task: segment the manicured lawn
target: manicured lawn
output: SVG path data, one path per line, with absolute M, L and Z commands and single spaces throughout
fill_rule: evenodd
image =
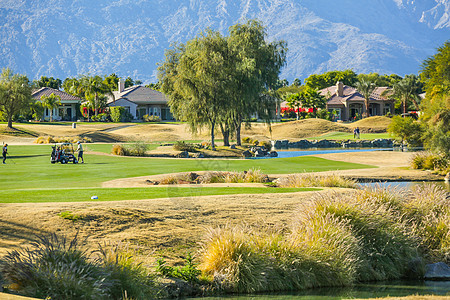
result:
M 217 195 L 250 194 L 283 193 L 306 191 L 318 191 L 322 189 L 318 188 L 297 188 L 245 187 L 208 187 L 188 186 L 184 187 L 174 186 L 153 186 L 148 188 L 97 188 L 75 189 L 45 189 L 23 190 L 9 190 L 0 192 L 1 196 L 0 203 L 17 203 L 40 202 L 70 202 L 93 201 L 137 200 L 163 198 L 196 197 L 200 196 Z M 99 200 L 91 200 L 91 196 L 97 196 Z
M 53 188 L 100 187 L 102 182 L 114 179 L 169 173 L 207 170 L 224 171 L 242 171 L 254 168 L 258 169 L 267 174 L 279 174 L 350 169 L 370 168 L 371 166 L 334 161 L 313 157 L 302 157 L 255 160 L 249 159 L 239 159 L 235 160 L 227 159 L 184 159 L 160 158 L 121 157 L 102 155 L 85 154 L 85 164 L 50 164 L 51 145 L 33 145 L 31 146 L 10 146 L 8 150 L 11 156 L 6 165 L 0 165 L 0 190 L 27 188 Z
M 309 138 L 307 139 L 310 140 L 321 140 L 325 139 L 334 140 L 354 140 L 353 133 L 337 132 L 332 132 L 327 134 L 315 137 Z M 361 133 L 360 135 L 360 139 L 367 140 L 372 140 L 382 138 L 382 139 L 386 139 L 391 138 L 389 134 L 390 133 Z

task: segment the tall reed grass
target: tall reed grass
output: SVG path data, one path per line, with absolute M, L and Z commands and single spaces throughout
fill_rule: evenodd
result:
M 281 187 L 291 188 L 302 187 L 333 187 L 352 188 L 356 188 L 356 180 L 348 179 L 336 174 L 327 175 L 315 174 L 292 174 L 285 177 L 283 177 L 277 180 L 277 185 Z
M 302 289 L 325 286 L 349 285 L 363 281 L 388 280 L 410 277 L 417 278 L 423 276 L 425 263 L 443 260 L 448 262 L 450 245 L 450 204 L 444 190 L 434 185 L 424 185 L 409 192 L 399 189 L 391 191 L 381 186 L 356 190 L 350 193 L 331 193 L 323 195 L 318 194 L 295 211 L 291 226 L 277 231 L 245 226 L 231 227 L 227 226 L 211 230 L 202 244 L 200 269 L 206 274 L 213 277 L 216 284 L 222 289 L 237 292 L 260 292 Z

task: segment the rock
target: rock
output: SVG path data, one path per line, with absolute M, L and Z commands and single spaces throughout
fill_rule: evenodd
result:
M 426 265 L 426 271 L 424 277 L 425 280 L 449 281 L 450 281 L 450 267 L 446 264 L 442 262 L 438 263 L 430 264 Z
M 270 151 L 269 154 L 270 157 L 278 157 L 278 153 L 275 151 Z
M 150 185 L 157 185 L 160 183 L 158 181 L 146 180 L 145 182 Z
M 259 149 L 255 151 L 254 154 L 255 157 L 265 157 L 267 152 L 261 149 Z
M 189 152 L 187 151 L 183 151 L 179 153 L 175 156 L 178 158 L 189 158 Z
M 197 153 L 193 153 L 192 156 L 194 158 L 204 158 L 204 154 L 199 152 Z
M 200 291 L 198 287 L 193 285 L 186 281 L 180 279 L 174 278 L 166 278 L 162 279 L 159 279 L 160 283 L 162 286 L 164 291 L 167 295 L 168 298 L 180 298 L 188 296 L 193 296 L 197 295 L 201 292 Z
M 231 149 L 236 149 L 236 144 L 235 146 L 234 144 L 229 147 Z
M 253 156 L 251 152 L 248 150 L 247 150 L 243 152 L 242 155 L 242 156 L 246 158 L 251 157 Z
M 450 172 L 448 173 L 447 174 L 444 178 L 445 181 L 448 182 L 450 181 Z

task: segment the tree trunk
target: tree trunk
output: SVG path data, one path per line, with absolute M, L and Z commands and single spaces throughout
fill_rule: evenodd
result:
M 367 98 L 365 101 L 365 111 L 366 109 L 365 113 L 365 117 L 369 117 L 370 116 L 369 113 L 369 102 Z
M 237 146 L 241 146 L 242 145 L 241 142 L 241 134 L 240 136 L 241 130 L 241 126 L 242 122 L 239 120 L 236 125 L 236 144 Z
M 230 132 L 229 128 L 224 126 L 224 124 L 220 123 L 220 126 L 224 142 L 224 146 L 230 146 L 229 138 L 230 134 Z
M 215 151 L 216 150 L 215 145 L 215 138 L 214 134 L 215 126 L 215 122 L 212 122 L 211 125 L 211 150 Z
M 97 109 L 98 101 L 98 97 L 97 93 L 95 93 L 94 108 L 95 113 L 95 117 L 97 117 L 98 113 Z
M 8 122 L 7 127 L 11 129 L 12 129 L 12 116 L 8 116 Z
M 403 102 L 403 115 L 404 113 L 403 117 L 407 116 L 406 115 L 405 116 L 407 108 L 406 102 L 407 104 L 407 99 L 405 98 Z
M 296 113 L 297 119 L 298 121 L 299 119 L 300 107 L 301 106 L 297 107 Z

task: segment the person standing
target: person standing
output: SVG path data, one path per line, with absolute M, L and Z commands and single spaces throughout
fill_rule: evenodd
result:
M 6 164 L 7 150 L 7 148 L 8 144 L 4 144 L 2 149 L 3 163 L 4 164 Z
M 81 158 L 81 163 L 84 163 L 83 153 L 83 149 L 82 145 L 80 141 L 77 142 L 78 146 L 76 151 L 78 152 L 78 159 L 79 163 Z

